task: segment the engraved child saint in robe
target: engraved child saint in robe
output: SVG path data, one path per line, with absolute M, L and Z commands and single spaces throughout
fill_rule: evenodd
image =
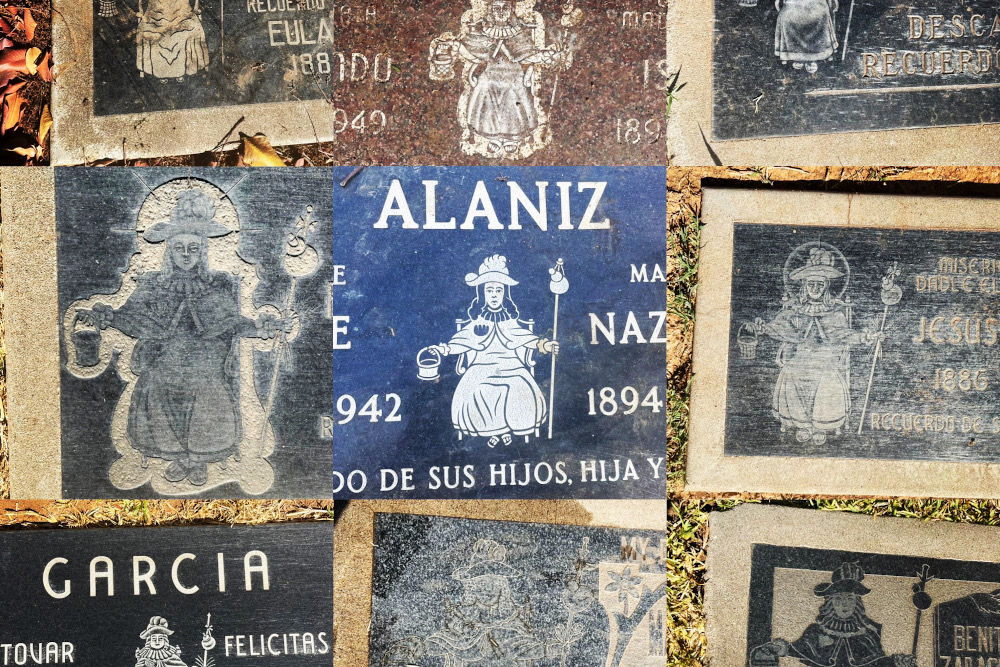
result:
M 798 442 L 823 444 L 831 432 L 838 436 L 846 424 L 851 406 L 850 381 L 850 347 L 857 344 L 874 345 L 885 333 L 866 330 L 860 333 L 852 330 L 850 304 L 831 293 L 831 282 L 846 275 L 835 264 L 842 256 L 821 247 L 812 247 L 805 264 L 791 271 L 786 277 L 792 287 L 780 311 L 769 323 L 760 318 L 747 325 L 759 335 L 764 334 L 780 343 L 775 359 L 780 369 L 773 394 L 772 407 L 774 416 L 779 419 L 782 433 L 794 428 Z
M 811 74 L 817 71 L 819 62 L 832 57 L 839 44 L 835 32 L 835 15 L 838 10 L 838 0 L 775 0 L 775 7 L 778 11 L 775 33 L 775 55 L 779 57 L 784 65 L 791 62 L 794 69 L 804 69 Z
M 243 427 L 239 405 L 239 343 L 241 338 L 269 339 L 292 329 L 293 319 L 263 314 L 255 321 L 240 314 L 238 277 L 209 268 L 208 239 L 229 234 L 232 230 L 214 221 L 215 201 L 199 190 L 181 191 L 168 221 L 161 221 L 147 228 L 142 237 L 150 243 L 166 243 L 161 271 L 140 274 L 136 289 L 119 309 L 98 302 L 89 310 L 77 311 L 81 320 L 100 329 L 113 328 L 138 341 L 131 357 L 131 370 L 138 377 L 128 409 L 127 434 L 130 445 L 141 453 L 144 468 L 149 457 L 171 461 L 163 474 L 170 483 L 186 480 L 197 487 L 206 484 L 208 463 L 223 463 L 232 455 L 239 461 Z
M 831 576 L 831 582 L 817 585 L 813 594 L 824 599 L 814 622 L 805 629 L 797 640 L 791 642 L 778 638 L 753 650 L 751 658 L 751 667 L 774 664 L 773 656 L 795 658 L 807 667 L 915 667 L 915 657 L 905 654 L 887 655 L 882 644 L 882 625 L 872 620 L 867 614 L 861 598 L 872 591 L 862 583 L 865 573 L 857 563 L 844 562 Z
M 488 0 L 486 15 L 477 18 L 473 11 L 466 12 L 459 37 L 447 32 L 432 43 L 432 79 L 441 80 L 451 78 L 456 57 L 464 63 L 463 77 L 469 85 L 460 103 L 460 119 L 465 127 L 468 149 L 479 140 L 485 143 L 487 157 L 518 153 L 531 139 L 542 123 L 540 117 L 542 113 L 537 88 L 540 67 L 555 67 L 567 62 L 567 54 L 558 47 L 545 45 L 544 19 L 537 11 L 518 13 L 515 0 Z
M 140 76 L 150 75 L 162 80 L 174 78 L 182 82 L 184 75 L 193 75 L 209 66 L 209 56 L 205 34 L 200 15 L 199 0 L 194 0 L 193 7 L 190 0 L 146 0 L 146 9 L 139 0 L 136 65 L 140 72 Z
M 174 633 L 169 629 L 167 620 L 159 616 L 155 616 L 150 619 L 147 629 L 140 634 L 140 638 L 145 640 L 145 644 L 142 648 L 136 649 L 135 655 L 136 659 L 135 667 L 187 667 L 186 663 L 180 658 L 181 648 L 170 645 L 168 636 Z
M 506 257 L 493 255 L 484 260 L 477 273 L 466 274 L 465 281 L 468 286 L 476 288 L 476 296 L 468 308 L 468 319 L 450 341 L 429 348 L 442 356 L 457 355 L 456 371 L 461 377 L 453 397 L 451 411 L 454 428 L 462 435 L 488 437 L 490 448 L 502 441 L 507 446 L 512 440 L 512 434 L 527 438 L 535 433 L 546 417 L 546 400 L 532 373 L 532 352 L 558 354 L 559 343 L 535 335 L 520 319 L 520 313 L 510 294 L 510 288 L 519 282 L 510 277 Z
M 530 624 L 530 605 L 516 602 L 510 581 L 521 577 L 521 572 L 506 563 L 506 548 L 494 540 L 484 538 L 478 540 L 473 548 L 468 565 L 459 568 L 450 575 L 463 586 L 461 596 L 457 601 L 446 600 L 444 606 L 446 616 L 445 627 L 426 638 L 427 655 L 443 657 L 445 667 L 457 667 L 480 662 L 501 665 L 526 664 L 545 657 L 545 646 L 537 637 Z

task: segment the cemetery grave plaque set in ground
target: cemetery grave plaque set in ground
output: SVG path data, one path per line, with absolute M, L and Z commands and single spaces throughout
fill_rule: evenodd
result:
M 53 128 L 52 157 L 54 165 L 77 164 L 111 156 L 116 159 L 186 154 L 232 147 L 242 131 L 251 135 L 262 131 L 273 144 L 310 143 L 332 139 L 331 95 L 335 58 L 333 46 L 333 8 L 324 0 L 55 0 L 53 31 L 54 56 L 61 69 L 53 90 Z
M 544 0 L 429 0 L 414 6 L 413 2 L 360 0 L 334 7 L 337 44 L 334 78 L 334 116 L 335 154 L 339 164 L 489 164 L 498 163 L 663 165 L 666 155 L 664 117 L 668 84 L 665 52 L 666 0 L 559 2 Z
M 434 665 L 453 661 L 464 652 L 469 662 L 533 662 L 539 665 L 573 664 L 663 667 L 666 637 L 665 503 L 662 499 L 642 501 L 599 500 L 583 501 L 351 501 L 337 523 L 335 625 L 338 641 L 336 661 L 340 667 Z M 493 607 L 485 599 L 499 600 Z
M 1000 17 L 992 3 L 916 0 L 892 4 L 861 0 L 700 0 L 672 5 L 669 32 L 670 69 L 684 83 L 671 110 L 669 146 L 673 164 L 711 164 L 714 152 L 719 164 L 992 164 L 1000 147 L 1000 115 L 996 103 L 1000 85 L 997 38 L 1000 33 Z
M 7 531 L 0 534 L 0 594 L 6 602 L 2 618 L 5 630 L 0 649 L 5 664 L 49 664 L 217 667 L 251 665 L 330 665 L 332 661 L 333 599 L 333 523 L 273 526 L 223 526 Z
M 16 498 L 225 497 L 330 497 L 333 446 L 322 425 L 331 413 L 332 361 L 330 343 L 329 289 L 332 282 L 332 172 L 323 168 L 263 172 L 245 169 L 61 169 L 0 172 L 5 230 L 12 496 Z
M 704 192 L 701 266 L 694 343 L 694 376 L 687 482 L 691 490 L 831 494 L 982 497 L 993 495 L 1000 478 L 1000 414 L 996 412 L 997 368 L 1000 321 L 995 304 L 1000 278 L 995 221 L 1000 211 L 994 199 L 786 192 L 708 188 Z
M 336 168 L 334 240 L 333 327 L 335 407 L 327 426 L 335 442 L 334 493 L 336 497 L 434 498 L 460 497 L 557 498 L 663 498 L 665 487 L 665 168 L 382 168 L 372 167 L 352 176 L 352 168 Z
M 723 667 L 798 667 L 866 665 L 877 667 L 913 667 L 917 665 L 995 664 L 1000 653 L 1000 553 L 997 528 L 900 519 L 853 516 L 840 513 L 749 505 L 711 514 L 705 599 L 706 631 L 711 663 Z

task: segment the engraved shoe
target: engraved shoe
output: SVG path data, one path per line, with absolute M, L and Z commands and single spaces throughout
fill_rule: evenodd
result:
M 793 62 L 792 65 L 794 69 L 799 70 L 803 68 L 803 63 L 799 62 Z
M 510 433 L 506 433 L 502 435 L 502 442 L 504 446 L 506 446 L 510 445 L 512 441 L 512 437 Z
M 812 432 L 808 429 L 798 429 L 796 433 L 796 441 L 803 443 L 809 441 L 812 436 Z
M 827 436 L 825 432 L 817 432 L 812 435 L 812 440 L 814 444 L 823 444 L 827 441 Z
M 179 460 L 175 460 L 170 463 L 165 471 L 164 476 L 169 482 L 179 482 L 185 479 L 188 475 L 188 468 Z
M 816 62 L 810 62 L 805 64 L 805 68 L 806 72 L 811 73 L 816 73 L 818 69 L 818 66 Z
M 208 478 L 207 464 L 203 463 L 194 463 L 189 470 L 187 477 L 192 484 L 196 486 L 201 486 L 205 484 Z

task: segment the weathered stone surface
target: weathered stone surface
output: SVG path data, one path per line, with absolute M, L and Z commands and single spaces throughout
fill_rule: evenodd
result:
M 892 666 L 930 664 L 975 664 L 997 659 L 998 597 L 1000 593 L 1000 558 L 996 529 L 901 519 L 863 517 L 837 513 L 783 508 L 743 506 L 728 512 L 716 512 L 711 516 L 706 601 L 708 651 L 712 663 L 725 667 L 786 667 L 861 664 Z
M 329 301 L 332 204 L 331 170 L 225 170 L 59 169 L 47 186 L 4 189 L 4 213 L 17 220 L 36 197 L 55 203 L 50 218 L 33 219 L 29 226 L 36 236 L 58 238 L 56 255 L 43 273 L 56 276 L 57 303 L 30 300 L 32 286 L 19 283 L 17 267 L 40 260 L 16 240 L 6 257 L 9 284 L 18 296 L 6 315 L 27 325 L 11 332 L 11 413 L 18 415 L 12 427 L 14 495 L 86 498 L 172 496 L 237 497 L 328 497 L 331 491 L 332 443 L 322 428 L 332 409 Z M 22 399 L 38 385 L 57 398 L 50 416 L 58 425 L 57 438 L 33 430 L 26 414 L 38 408 Z M 34 340 L 58 341 L 58 357 L 31 355 Z M 21 462 L 37 457 L 50 461 L 43 471 Z
M 989 229 L 996 204 L 990 200 L 719 191 L 706 191 L 704 250 L 695 339 L 695 375 L 690 482 L 696 487 L 739 484 L 745 490 L 917 495 L 974 495 L 988 491 L 982 480 L 950 478 L 983 462 L 991 480 L 1000 457 L 1000 421 L 993 398 L 999 325 L 994 308 L 998 263 L 993 256 L 997 238 Z M 766 465 L 767 458 L 776 462 L 767 475 L 735 480 L 722 471 Z M 948 471 L 934 481 L 920 479 L 930 470 Z M 932 469 L 915 465 L 916 461 L 937 462 Z M 880 461 L 875 471 L 865 459 Z
M 666 541 L 662 533 L 616 529 L 468 520 L 400 514 L 376 514 L 375 543 L 369 665 L 425 665 L 442 660 L 565 661 L 584 665 L 625 667 L 662 665 L 666 654 Z
M 106 157 L 125 158 L 187 154 L 226 147 L 239 138 L 233 128 L 251 135 L 262 131 L 274 145 L 328 140 L 332 137 L 333 10 L 325 0 L 254 0 L 250 2 L 190 0 L 144 0 L 135 6 L 124 0 L 100 0 L 57 2 L 53 6 L 62 19 L 53 25 L 55 57 L 63 66 L 53 90 L 53 164 L 74 164 Z
M 0 649 L 7 664 L 233 665 L 250 663 L 262 665 L 328 665 L 332 664 L 333 595 L 333 527 L 331 523 L 288 526 L 217 526 L 4 532 L 0 539 L 0 559 L 3 563 L 0 591 L 9 604 L 3 610 L 4 632 Z
M 463 497 L 662 498 L 664 493 L 665 421 L 665 170 L 661 168 L 370 168 L 352 177 L 350 167 L 336 173 L 334 246 L 334 408 L 329 425 L 335 445 L 334 493 L 340 497 Z
M 430 2 L 352 2 L 338 4 L 334 11 L 337 45 L 334 91 L 335 154 L 340 164 L 495 164 L 499 163 L 663 165 L 665 160 L 666 56 L 666 0 L 563 2 L 549 0 Z
M 669 71 L 680 83 L 668 123 L 670 162 L 680 165 L 728 164 L 811 165 L 929 164 L 992 164 L 1000 146 L 999 116 L 994 101 L 1000 86 L 994 35 L 996 12 L 987 5 L 919 0 L 885 4 L 864 0 L 776 0 L 698 0 L 672 5 L 668 31 Z

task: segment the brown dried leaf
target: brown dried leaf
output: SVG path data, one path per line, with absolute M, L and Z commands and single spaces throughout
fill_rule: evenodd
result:
M 32 47 L 27 50 L 25 57 L 25 65 L 29 74 L 34 75 L 38 72 L 36 63 L 41 55 L 41 50 L 36 47 Z
M 10 48 L 0 51 L 0 73 L 9 72 L 22 73 L 27 74 L 29 70 L 26 63 L 28 49 L 24 48 Z
M 0 125 L 0 135 L 15 127 L 19 124 L 23 110 L 25 100 L 18 91 L 4 96 L 2 125 Z
M 284 166 L 284 163 L 274 150 L 266 136 L 262 134 L 257 134 L 252 137 L 240 132 L 242 142 L 242 146 L 240 154 L 240 161 L 245 166 Z
M 50 82 L 52 81 L 52 72 L 50 64 L 51 62 L 51 53 L 46 53 L 43 59 L 38 64 L 37 69 L 38 75 L 43 81 Z
M 45 141 L 48 133 L 53 123 L 53 119 L 50 112 L 49 106 L 46 104 L 44 107 L 40 118 L 37 139 L 40 147 L 45 145 Z
M 31 13 L 30 9 L 24 8 L 24 18 L 23 22 L 26 39 L 30 42 L 33 39 L 36 26 L 36 22 Z

